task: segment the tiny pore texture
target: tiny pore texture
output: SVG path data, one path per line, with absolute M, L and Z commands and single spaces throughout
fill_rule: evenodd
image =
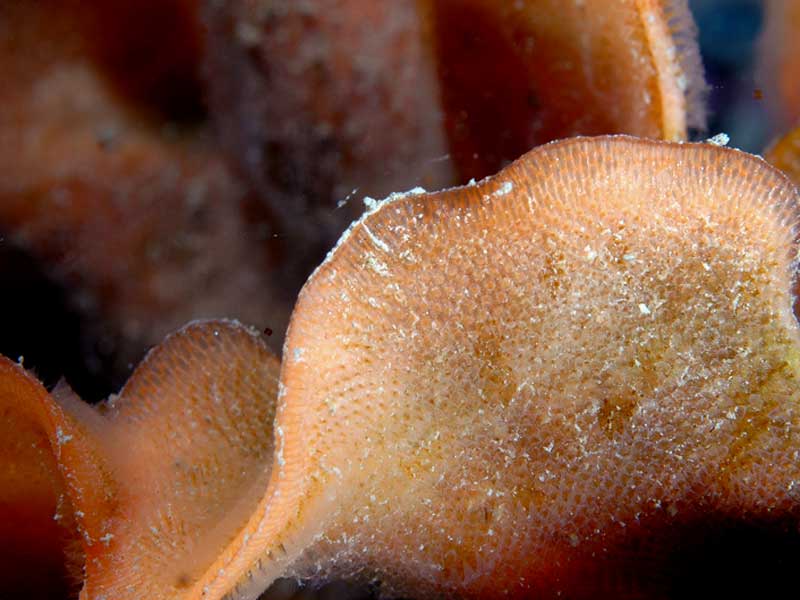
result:
M 254 598 L 279 576 L 380 580 L 382 594 L 409 597 L 615 597 L 616 592 L 643 595 L 659 590 L 659 562 L 681 528 L 700 519 L 798 519 L 800 420 L 798 409 L 798 333 L 791 296 L 797 247 L 797 192 L 784 176 L 758 158 L 711 144 L 674 144 L 623 137 L 579 138 L 539 147 L 488 180 L 443 192 L 395 195 L 366 212 L 308 281 L 295 308 L 280 369 L 254 334 L 234 323 L 198 323 L 174 336 L 148 358 L 118 399 L 95 415 L 69 403 L 70 427 L 42 426 L 55 448 L 105 447 L 61 462 L 75 515 L 95 515 L 97 532 L 87 525 L 85 598 Z M 108 493 L 91 505 L 79 493 L 98 486 Z M 73 465 L 98 464 L 96 473 Z M 95 478 L 72 485 L 77 475 Z

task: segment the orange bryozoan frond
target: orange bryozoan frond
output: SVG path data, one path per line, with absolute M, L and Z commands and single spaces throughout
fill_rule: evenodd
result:
M 691 531 L 702 537 L 724 522 L 797 528 L 800 434 L 800 337 L 791 302 L 798 232 L 797 191 L 785 177 L 756 157 L 716 146 L 609 137 L 572 139 L 539 147 L 489 180 L 441 193 L 392 195 L 357 221 L 306 284 L 293 314 L 278 382 L 277 363 L 253 334 L 238 325 L 211 322 L 188 327 L 151 354 L 118 398 L 95 412 L 58 390 L 56 402 L 17 365 L 4 365 L 0 404 L 34 448 L 9 446 L 14 463 L 36 475 L 29 497 L 43 498 L 38 516 L 71 507 L 85 556 L 84 600 L 254 598 L 280 575 L 323 579 L 350 575 L 382 582 L 384 594 L 412 597 L 469 597 L 663 597 L 675 553 Z
M 5 529 L 26 548 L 32 532 L 47 528 L 47 536 L 36 541 L 11 592 L 40 591 L 45 584 L 35 575 L 43 559 L 55 563 L 54 553 L 72 551 L 73 575 L 78 582 L 84 558 L 82 598 L 180 598 L 187 586 L 213 564 L 217 553 L 247 520 L 264 488 L 272 454 L 272 431 L 279 365 L 256 333 L 233 322 L 198 322 L 171 336 L 145 359 L 120 395 L 97 409 L 84 404 L 63 386 L 50 395 L 20 367 L 5 359 L 0 364 L 0 409 L 6 434 L 0 471 L 0 504 Z M 58 579 L 47 583 L 45 593 L 64 584 Z M 9 523 L 7 514 L 27 517 Z

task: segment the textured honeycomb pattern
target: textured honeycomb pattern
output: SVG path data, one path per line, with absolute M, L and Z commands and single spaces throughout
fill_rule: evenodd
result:
M 798 335 L 789 293 L 796 251 L 796 191 L 784 177 L 755 157 L 710 145 L 674 145 L 614 137 L 566 141 L 541 147 L 485 183 L 435 194 L 396 196 L 379 205 L 352 228 L 304 288 L 294 314 L 284 358 L 271 486 L 253 522 L 263 534 L 227 563 L 232 570 L 260 555 L 258 567 L 233 595 L 246 597 L 293 563 L 289 572 L 320 577 L 326 574 L 376 576 L 393 592 L 420 597 L 456 594 L 465 596 L 587 594 L 611 590 L 636 596 L 656 584 L 613 578 L 638 550 L 655 562 L 653 551 L 677 527 L 692 520 L 787 515 L 797 523 Z
M 119 396 L 96 408 L 85 404 L 62 383 L 50 395 L 34 377 L 6 358 L 0 358 L 0 431 L 6 434 L 0 444 L 0 505 L 9 517 L 0 527 L 9 555 L 3 549 L 3 592 L 66 598 L 68 588 L 80 589 L 81 598 L 182 598 L 243 527 L 264 491 L 270 471 L 279 364 L 259 334 L 233 321 L 194 322 L 171 336 L 148 355 Z
M 266 484 L 272 453 L 272 429 L 277 389 L 278 360 L 268 351 L 260 335 L 236 323 L 215 321 L 193 324 L 173 335 L 148 356 L 119 395 L 104 406 L 103 425 L 95 431 L 103 444 L 107 461 L 118 484 L 115 509 L 107 515 L 106 537 L 96 542 L 87 560 L 87 581 L 82 597 L 96 599 L 104 598 L 175 597 L 184 593 L 246 522 Z

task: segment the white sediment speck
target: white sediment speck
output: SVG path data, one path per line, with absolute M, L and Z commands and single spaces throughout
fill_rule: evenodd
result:
M 639 303 L 638 307 L 641 314 L 644 315 L 650 315 L 651 311 L 647 305 L 643 303 Z
M 712 137 L 707 140 L 708 143 L 719 146 L 726 146 L 730 142 L 730 138 L 728 134 L 724 133 L 718 133 Z
M 373 254 L 368 252 L 366 255 L 366 261 L 368 265 L 374 272 L 383 277 L 388 277 L 390 274 L 390 272 L 387 265 Z
M 336 207 L 337 209 L 342 207 L 347 204 L 352 197 L 358 192 L 359 188 L 355 188 L 343 199 L 338 201 Z
M 383 200 L 379 200 L 369 197 L 364 197 L 363 201 L 367 209 L 358 220 L 354 221 L 341 236 L 335 245 L 328 253 L 326 257 L 309 278 L 309 281 L 313 280 L 316 274 L 327 265 L 339 249 L 349 238 L 357 227 L 364 224 L 371 215 L 389 205 L 397 201 L 407 197 L 426 193 L 425 189 L 421 187 L 416 187 L 406 192 L 398 193 L 394 193 L 390 195 Z
M 365 223 L 363 226 L 365 232 L 375 246 L 387 253 L 389 253 L 390 249 L 388 245 L 382 240 L 377 237 Z
M 57 441 L 58 445 L 63 445 L 67 443 L 73 439 L 73 435 L 65 434 L 59 426 L 56 430 Z
M 237 25 L 235 31 L 237 40 L 245 47 L 256 47 L 261 41 L 261 30 L 253 24 L 245 21 L 237 22 Z
M 282 427 L 279 426 L 275 428 L 277 440 L 277 449 L 275 454 L 277 463 L 281 469 L 285 464 L 285 460 L 283 455 L 284 437 L 284 433 Z
M 491 195 L 494 197 L 498 197 L 505 196 L 513 190 L 513 183 L 510 181 L 506 181 Z

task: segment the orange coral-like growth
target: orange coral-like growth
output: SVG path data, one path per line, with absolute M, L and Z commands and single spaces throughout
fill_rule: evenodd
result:
M 105 406 L 103 440 L 116 480 L 120 482 L 119 506 L 108 527 L 114 538 L 87 555 L 87 578 L 83 598 L 182 597 L 194 581 L 213 566 L 218 552 L 236 535 L 254 508 L 269 475 L 272 452 L 272 429 L 277 389 L 278 361 L 271 355 L 258 334 L 232 323 L 211 322 L 190 327 L 172 336 L 145 360 L 118 397 Z
M 100 449 L 88 434 L 81 420 L 54 400 L 36 379 L 5 357 L 0 357 L 0 411 L 4 433 L 0 469 L 0 505 L 3 509 L 4 552 L 2 589 L 6 593 L 24 594 L 28 597 L 53 597 L 78 583 L 82 553 L 90 548 L 105 526 L 104 518 L 115 505 L 116 488 L 106 472 Z
M 66 490 L 86 556 L 83 600 L 253 598 L 282 574 L 320 579 L 345 575 L 381 580 L 387 593 L 421 597 L 663 597 L 687 532 L 710 536 L 718 524 L 760 524 L 775 532 L 797 531 L 800 431 L 800 332 L 791 307 L 798 232 L 797 190 L 785 177 L 758 158 L 725 148 L 608 137 L 569 140 L 537 148 L 490 180 L 434 194 L 397 195 L 377 204 L 350 229 L 302 291 L 291 323 L 279 383 L 276 362 L 253 333 L 232 323 L 198 323 L 173 336 L 147 358 L 119 397 L 95 411 L 59 389 L 55 401 L 16 365 L 0 365 L 0 405 L 39 450 L 11 449 L 12 456 L 43 482 L 30 495 L 45 497 L 38 517 L 46 516 L 60 490 Z
M 48 394 L 33 377 L 7 359 L 1 359 L 0 365 L 0 481 L 0 588 L 4 595 L 36 599 L 66 597 L 71 587 L 78 584 L 77 578 L 72 582 L 68 564 L 74 559 L 80 565 L 80 556 L 69 556 L 80 548 L 76 535 L 73 515 L 63 481 L 60 476 L 57 456 L 51 444 L 53 431 L 50 417 L 43 408 L 43 399 Z
M 6 516 L 18 515 L 21 521 L 8 523 L 12 536 L 3 541 L 30 543 L 32 531 L 41 529 L 47 537 L 36 540 L 37 558 L 16 574 L 20 581 L 10 591 L 32 589 L 47 594 L 57 585 L 33 576 L 30 565 L 66 564 L 59 552 L 75 552 L 72 562 L 80 566 L 81 549 L 85 558 L 82 598 L 177 597 L 208 567 L 252 511 L 269 475 L 278 365 L 258 335 L 235 323 L 211 322 L 192 325 L 174 335 L 148 356 L 119 396 L 97 410 L 80 402 L 62 387 L 52 398 L 30 375 L 6 360 L 2 365 L 0 405 L 14 445 L 4 444 L 2 480 L 10 484 L 0 492 Z M 54 515 L 64 524 L 64 530 L 55 526 Z
M 796 451 L 800 433 L 798 329 L 790 308 L 797 229 L 797 192 L 785 178 L 757 158 L 711 145 L 674 145 L 623 138 L 576 139 L 541 147 L 484 183 L 434 194 L 393 197 L 378 206 L 355 225 L 303 289 L 292 320 L 284 358 L 273 467 L 269 488 L 248 526 L 219 561 L 225 577 L 212 573 L 195 588 L 218 598 L 239 578 L 234 597 L 250 597 L 284 571 L 301 575 L 362 572 L 404 595 L 592 597 L 599 595 L 661 593 L 673 536 L 699 520 L 798 520 Z

